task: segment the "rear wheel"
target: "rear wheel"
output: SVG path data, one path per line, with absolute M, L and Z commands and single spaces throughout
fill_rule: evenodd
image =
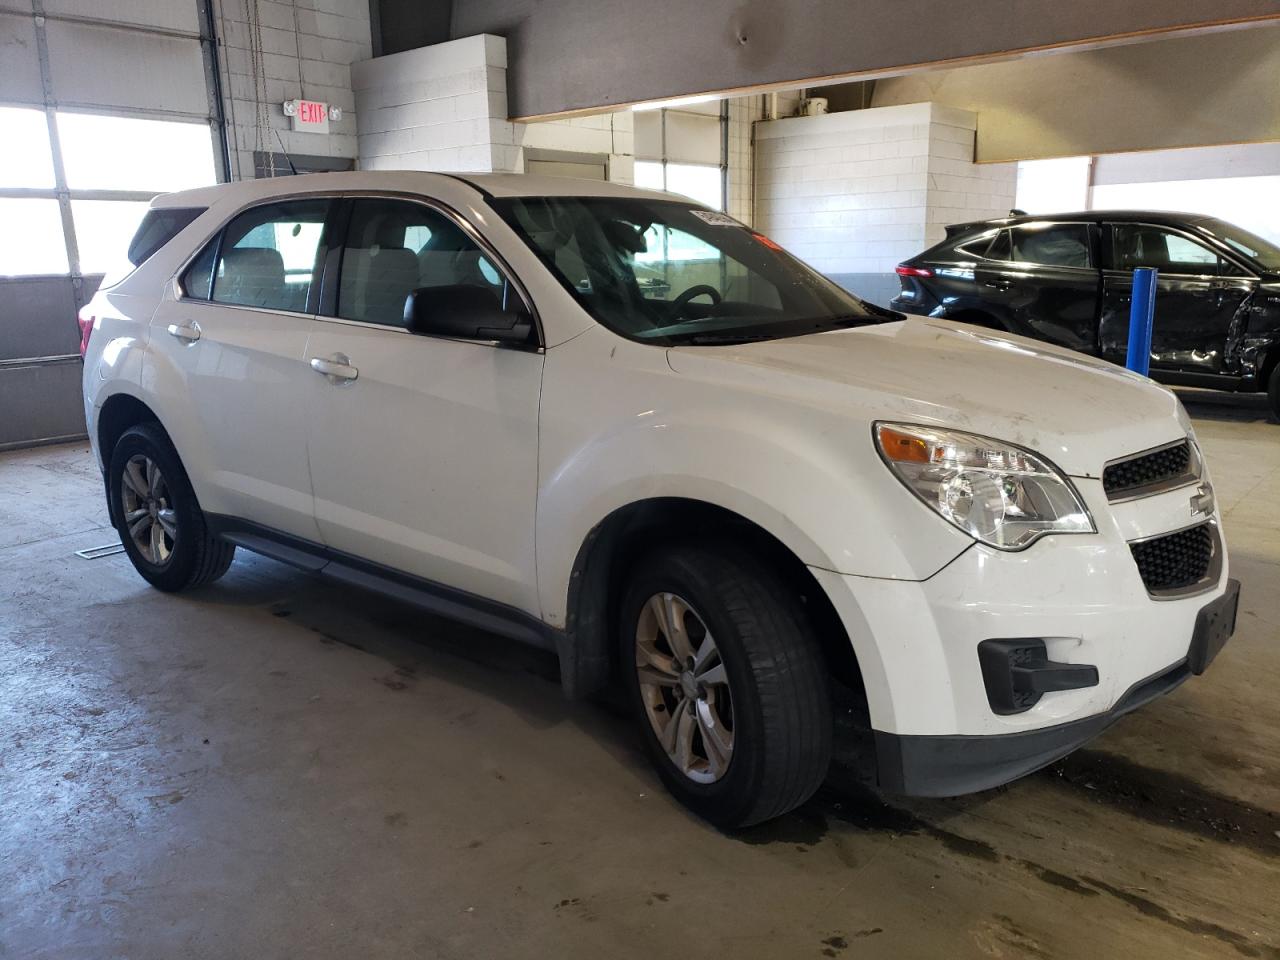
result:
M 695 812 L 722 827 L 737 828 L 771 819 L 805 802 L 823 782 L 830 760 L 833 723 L 826 672 L 819 646 L 794 598 L 765 567 L 729 551 L 694 545 L 674 545 L 652 552 L 633 569 L 623 602 L 620 635 L 624 679 L 649 757 L 670 791 Z
M 1280 421 L 1280 362 L 1277 362 L 1273 367 L 1269 376 L 1267 393 L 1271 409 L 1276 419 Z
M 234 557 L 235 546 L 212 536 L 175 449 L 157 424 L 147 423 L 128 428 L 120 437 L 112 453 L 107 475 L 111 514 L 126 551 L 138 572 L 151 584 L 164 591 L 183 590 L 216 580 L 226 572 Z

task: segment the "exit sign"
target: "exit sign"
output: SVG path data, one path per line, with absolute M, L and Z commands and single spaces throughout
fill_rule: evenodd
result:
M 317 133 L 329 133 L 329 107 L 327 103 L 302 99 L 288 100 L 284 105 L 284 112 L 291 117 L 293 130 Z

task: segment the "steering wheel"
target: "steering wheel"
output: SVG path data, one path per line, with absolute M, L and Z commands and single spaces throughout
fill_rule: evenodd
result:
M 682 315 L 685 308 L 692 300 L 699 296 L 706 295 L 712 299 L 713 305 L 718 304 L 722 301 L 722 296 L 716 288 L 706 284 L 698 284 L 687 289 L 670 302 L 671 311 L 675 315 Z

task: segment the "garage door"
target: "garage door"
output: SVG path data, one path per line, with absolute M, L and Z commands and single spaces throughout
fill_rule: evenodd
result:
M 16 0 L 0 10 L 0 222 L 6 226 L 0 233 L 0 448 L 84 435 L 79 393 L 80 363 L 75 315 L 104 279 L 128 267 L 120 257 L 150 198 L 158 193 L 216 182 L 215 137 L 201 26 L 205 17 L 197 0 Z

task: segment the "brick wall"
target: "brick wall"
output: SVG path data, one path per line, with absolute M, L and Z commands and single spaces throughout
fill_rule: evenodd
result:
M 838 278 L 867 277 L 870 299 L 881 301 L 893 290 L 883 282 L 897 264 L 944 237 L 947 223 L 1004 215 L 1013 204 L 1016 181 L 1015 164 L 979 165 L 972 163 L 976 114 L 925 103 L 764 122 L 755 126 L 755 225 L 820 271 Z M 848 284 L 858 291 L 856 279 Z
M 355 99 L 352 90 L 350 64 L 371 57 L 369 0 L 213 0 L 220 41 L 220 64 L 231 146 L 232 175 L 236 180 L 254 177 L 254 150 L 280 153 L 282 144 L 289 154 L 353 159 L 357 156 Z M 330 123 L 329 134 L 292 132 L 290 120 L 283 114 L 282 102 L 296 98 L 319 100 L 339 107 L 345 112 L 341 121 Z M 254 73 L 255 37 L 260 37 L 261 72 Z M 259 129 L 258 103 L 266 105 L 266 129 Z
M 514 123 L 508 120 L 506 84 L 507 64 L 505 39 L 489 35 L 479 35 L 377 58 L 354 66 L 353 81 L 358 109 L 358 155 L 362 169 L 415 169 L 445 171 L 523 172 L 525 150 L 608 156 L 610 179 L 629 183 L 633 175 L 634 143 L 632 116 L 629 111 L 538 123 Z
M 763 98 L 758 95 L 729 99 L 727 172 L 728 184 L 728 206 L 727 213 L 750 226 L 755 218 L 754 203 L 753 125 L 763 117 Z

